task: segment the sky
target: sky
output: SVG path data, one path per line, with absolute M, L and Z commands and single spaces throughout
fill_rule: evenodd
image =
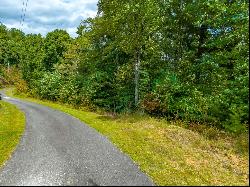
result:
M 67 31 L 72 37 L 76 37 L 76 30 L 79 25 L 81 21 L 89 17 L 95 17 L 97 10 L 97 0 L 28 0 L 26 12 L 23 27 L 20 23 L 21 17 L 23 13 L 22 9 L 24 9 L 27 0 L 0 0 L 0 20 L 3 24 L 9 28 L 17 28 L 28 34 L 29 33 L 33 33 L 37 34 L 40 33 L 44 36 L 49 32 L 55 29 L 63 29 Z

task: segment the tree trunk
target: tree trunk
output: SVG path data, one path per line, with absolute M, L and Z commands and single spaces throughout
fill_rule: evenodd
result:
M 137 49 L 135 51 L 135 106 L 137 107 L 139 103 L 139 78 L 140 72 L 139 74 L 140 68 L 140 51 L 141 50 Z

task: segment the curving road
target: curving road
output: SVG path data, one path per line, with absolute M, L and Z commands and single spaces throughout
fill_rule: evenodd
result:
M 26 129 L 20 143 L 16 149 L 12 156 L 0 170 L 0 186 L 15 185 L 21 186 L 24 185 L 28 186 L 35 185 L 85 185 L 96 186 L 103 185 L 118 186 L 153 185 L 151 179 L 139 170 L 138 166 L 127 156 L 120 151 L 105 137 L 101 135 L 95 130 L 89 127 L 75 118 L 59 111 L 37 104 L 10 98 L 4 96 L 4 100 L 16 105 L 26 114 Z

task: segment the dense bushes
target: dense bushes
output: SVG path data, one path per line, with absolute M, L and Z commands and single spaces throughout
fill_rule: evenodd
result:
M 15 85 L 19 90 L 19 88 L 22 89 L 23 92 L 26 92 L 27 90 L 27 86 L 26 81 L 23 80 L 22 77 L 20 70 L 16 67 L 14 66 L 7 68 L 3 66 L 0 65 L 0 88 L 12 85 Z

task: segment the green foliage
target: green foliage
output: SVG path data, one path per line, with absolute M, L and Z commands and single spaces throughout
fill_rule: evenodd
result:
M 136 0 L 132 1 L 116 0 L 99 0 L 97 16 L 82 21 L 77 30 L 78 38 L 72 39 L 66 31 L 56 30 L 48 33 L 46 37 L 39 35 L 26 35 L 15 29 L 10 30 L 1 24 L 0 31 L 0 64 L 5 66 L 16 64 L 20 69 L 29 91 L 39 97 L 80 106 L 81 105 L 103 108 L 108 111 L 119 112 L 139 110 L 144 111 L 152 115 L 161 116 L 171 119 L 180 119 L 187 122 L 203 123 L 222 128 L 235 133 L 245 131 L 249 120 L 249 67 L 248 63 L 249 57 L 249 30 L 248 1 L 227 1 L 189 0 L 185 1 L 175 0 L 170 1 L 156 0 Z M 25 90 L 25 82 L 20 82 L 20 90 Z
M 69 34 L 65 31 L 56 29 L 56 30 L 51 32 L 47 34 L 45 39 L 44 44 L 45 55 L 43 61 L 43 65 L 45 66 L 46 70 L 52 70 L 54 64 L 56 64 L 60 62 L 60 61 L 63 57 L 64 52 L 67 50 L 67 46 L 71 40 Z

